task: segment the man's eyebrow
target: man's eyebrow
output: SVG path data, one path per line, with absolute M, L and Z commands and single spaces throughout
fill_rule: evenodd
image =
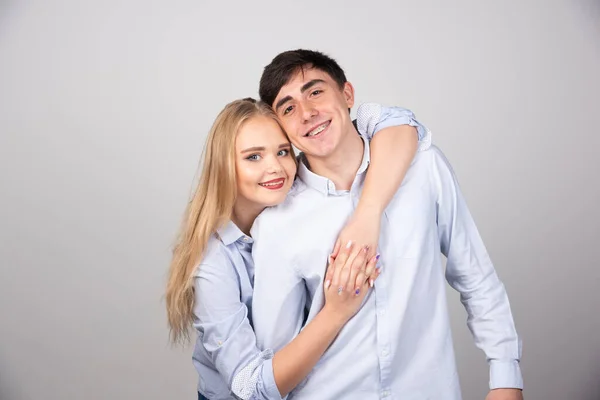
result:
M 315 85 L 319 83 L 324 83 L 326 82 L 322 79 L 313 79 L 302 86 L 300 90 L 303 93 L 308 90 Z
M 313 79 L 302 86 L 300 90 L 302 94 L 303 93 L 308 90 L 315 85 L 321 83 L 327 83 L 322 79 Z M 289 95 L 284 97 L 277 102 L 275 106 L 275 111 L 277 112 L 279 108 L 287 102 L 293 99 Z
M 291 100 L 292 100 L 292 97 L 288 95 L 278 101 L 275 107 L 275 111 L 277 112 L 277 111 L 282 105 Z

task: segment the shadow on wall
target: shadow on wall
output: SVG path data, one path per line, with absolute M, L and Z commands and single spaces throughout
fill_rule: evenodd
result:
M 595 359 L 595 365 L 590 365 L 590 373 L 591 379 L 587 383 L 582 391 L 584 395 L 581 400 L 600 400 L 600 358 Z M 600 14 L 600 5 L 599 3 L 598 8 Z
M 5 400 L 26 400 L 24 393 L 15 385 L 14 380 L 11 380 L 9 375 L 11 370 L 10 366 L 0 362 L 0 399 Z M 0 354 L 0 361 L 3 360 L 6 362 L 6 358 Z
M 0 3 L 0 44 L 3 38 L 6 33 L 10 28 L 11 22 L 15 20 L 19 14 L 19 11 L 25 7 L 21 4 L 19 9 L 18 0 L 1 0 Z
M 592 23 L 592 25 L 596 30 L 596 31 L 600 32 L 600 0 L 577 0 L 576 2 L 581 11 L 587 19 L 588 18 Z

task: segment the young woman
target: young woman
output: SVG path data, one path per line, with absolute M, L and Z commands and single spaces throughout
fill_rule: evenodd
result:
M 379 272 L 375 268 L 378 257 L 369 255 L 374 250 L 359 243 L 345 242 L 334 260 L 330 257 L 329 278 L 324 286 L 326 302 L 322 310 L 291 343 L 278 351 L 257 348 L 251 321 L 251 310 L 254 267 L 251 256 L 252 239 L 249 233 L 255 218 L 266 208 L 283 202 L 295 179 L 296 163 L 291 145 L 269 106 L 251 99 L 243 99 L 228 104 L 216 119 L 207 139 L 203 169 L 199 184 L 186 210 L 170 268 L 166 293 L 167 309 L 172 341 L 184 343 L 189 340 L 190 328 L 194 326 L 198 334 L 193 359 L 200 378 L 198 388 L 199 399 L 281 399 L 305 378 L 343 326 L 357 311 Z M 361 200 L 381 197 L 386 206 L 402 180 L 417 147 L 417 134 L 405 135 L 403 144 L 387 160 L 399 176 L 384 185 L 366 185 Z M 380 215 L 374 219 L 370 213 L 369 218 L 356 218 L 353 223 L 366 230 L 378 230 Z M 372 154 L 377 154 L 377 144 L 373 144 Z M 377 171 L 391 171 L 380 167 Z

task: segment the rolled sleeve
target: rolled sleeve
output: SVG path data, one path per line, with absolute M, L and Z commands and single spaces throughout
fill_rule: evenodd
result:
M 394 126 L 407 125 L 415 127 L 417 131 L 419 144 L 418 151 L 422 151 L 428 149 L 431 144 L 431 134 L 430 130 L 418 121 L 412 111 L 408 109 L 400 107 L 386 107 L 376 103 L 364 103 L 357 109 L 357 126 L 360 133 L 371 139 L 377 133 L 383 129 Z
M 275 382 L 272 361 L 274 353 L 269 349 L 262 352 L 252 360 L 241 370 L 234 376 L 232 383 L 231 391 L 238 399 L 251 400 L 282 400 L 281 396 Z
M 280 400 L 282 398 L 276 385 L 273 368 L 272 361 L 272 357 L 266 360 L 265 360 L 262 366 L 262 389 L 264 390 L 265 396 L 263 397 L 270 399 L 275 399 Z

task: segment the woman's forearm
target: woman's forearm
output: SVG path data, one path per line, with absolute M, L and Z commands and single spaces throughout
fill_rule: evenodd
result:
M 382 213 L 389 203 L 400 186 L 416 153 L 418 145 L 418 136 L 416 128 L 408 125 L 402 125 L 385 128 L 372 138 L 370 150 L 370 157 L 371 161 L 365 181 L 361 197 L 357 206 L 358 210 L 371 210 L 377 213 Z
M 345 323 L 346 318 L 331 311 L 325 306 L 315 317 L 299 334 L 294 340 L 275 354 L 272 362 L 275 381 L 278 389 L 283 398 L 302 381 L 316 364 L 320 358 L 335 338 Z

